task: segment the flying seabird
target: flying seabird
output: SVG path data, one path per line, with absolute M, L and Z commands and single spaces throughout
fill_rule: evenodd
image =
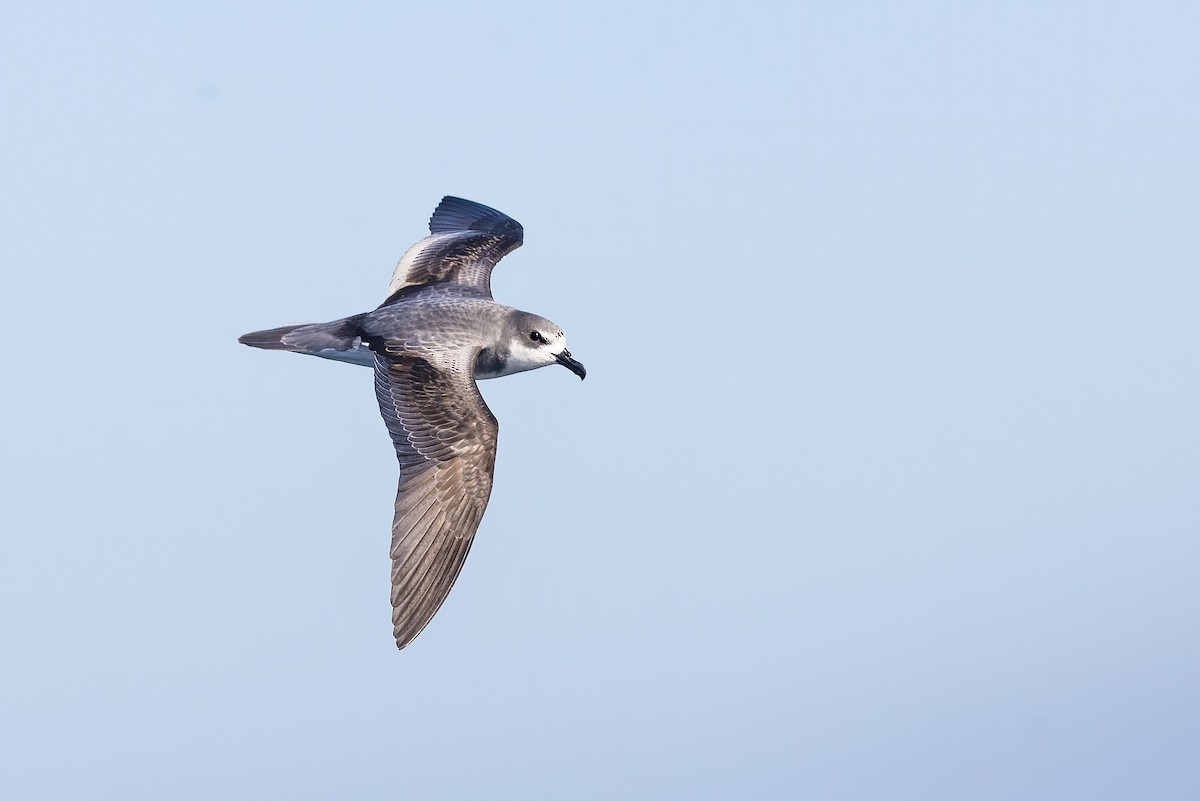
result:
M 373 367 L 376 397 L 398 457 L 400 472 L 390 550 L 394 634 L 398 648 L 404 648 L 422 631 L 446 598 L 463 565 L 491 494 L 498 426 L 475 382 L 559 363 L 583 379 L 586 368 L 571 356 L 563 330 L 548 319 L 494 302 L 489 281 L 496 263 L 523 243 L 523 226 L 498 210 L 450 195 L 441 200 L 429 222 L 430 235 L 408 249 L 397 264 L 385 302 L 375 310 L 326 323 L 290 325 L 243 335 L 238 341 L 253 347 L 296 352 Z

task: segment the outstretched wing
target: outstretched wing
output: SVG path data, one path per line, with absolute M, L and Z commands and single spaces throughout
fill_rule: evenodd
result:
M 433 356 L 384 353 L 376 355 L 375 386 L 381 412 L 393 440 L 401 469 L 391 539 L 393 624 L 397 646 L 402 649 L 419 634 L 443 603 L 461 569 L 483 515 L 491 492 L 498 426 L 473 381 L 473 365 L 478 349 L 474 348 Z
M 441 283 L 453 283 L 473 288 L 491 298 L 490 279 L 491 271 L 504 256 L 523 243 L 523 228 L 519 223 L 501 212 L 472 201 L 447 195 L 434 211 L 429 224 L 431 235 L 409 248 L 397 265 L 383 306 L 395 302 L 404 288 Z

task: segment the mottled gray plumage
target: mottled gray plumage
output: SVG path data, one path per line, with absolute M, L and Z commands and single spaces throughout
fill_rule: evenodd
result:
M 328 323 L 287 326 L 246 334 L 238 341 L 255 347 L 304 353 L 374 367 L 376 396 L 401 466 L 391 540 L 393 625 L 397 646 L 403 648 L 418 635 L 442 604 L 461 569 L 491 494 L 498 425 L 476 387 L 476 379 L 493 378 L 558 362 L 584 378 L 585 368 L 571 357 L 562 330 L 544 318 L 493 302 L 489 277 L 498 260 L 522 244 L 523 230 L 519 223 L 494 209 L 455 197 L 445 197 L 430 218 L 430 235 L 408 250 L 397 265 L 385 302 L 373 311 Z

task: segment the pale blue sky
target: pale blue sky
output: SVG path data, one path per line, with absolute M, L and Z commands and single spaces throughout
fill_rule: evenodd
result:
M 0 794 L 7 798 L 216 799 L 1192 799 L 1200 797 L 1200 103 L 1200 12 L 1186 3 L 471 4 L 6 4 L 0 12 L 0 246 L 5 394 L 0 600 Z M 393 267 L 444 193 L 496 205 L 525 224 L 527 243 L 496 270 L 496 297 L 561 323 L 589 379 L 547 369 L 483 385 L 502 429 L 495 493 L 469 561 L 445 607 L 411 648 L 397 653 L 390 638 L 387 547 L 396 466 L 365 369 L 239 347 L 239 333 L 289 321 L 333 319 L 375 306 Z

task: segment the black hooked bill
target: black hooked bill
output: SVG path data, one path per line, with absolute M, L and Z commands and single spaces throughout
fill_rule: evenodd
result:
M 586 370 L 583 364 L 572 357 L 569 350 L 565 350 L 560 353 L 555 355 L 556 361 L 577 375 L 583 380 L 586 376 Z

